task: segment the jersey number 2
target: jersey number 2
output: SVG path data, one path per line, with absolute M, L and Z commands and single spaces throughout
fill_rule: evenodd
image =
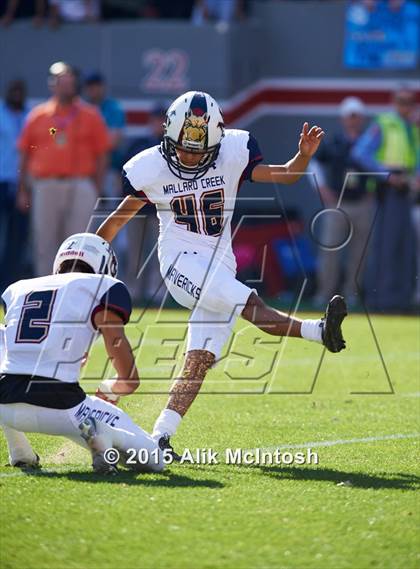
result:
M 47 337 L 49 330 L 54 302 L 56 297 L 56 290 L 47 290 L 43 291 L 35 291 L 26 295 L 19 322 L 15 342 L 18 343 L 41 343 Z
M 218 189 L 205 192 L 200 196 L 200 206 L 202 225 L 205 234 L 211 236 L 218 236 L 221 232 L 223 227 L 224 195 L 223 189 Z M 173 198 L 170 205 L 175 217 L 175 222 L 183 225 L 187 225 L 188 230 L 197 233 L 201 234 L 197 209 L 196 198 L 194 194 L 190 194 L 180 197 Z

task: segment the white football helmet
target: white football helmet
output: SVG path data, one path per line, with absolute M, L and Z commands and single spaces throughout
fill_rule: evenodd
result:
M 163 156 L 167 162 L 171 172 L 181 179 L 194 179 L 201 178 L 216 161 L 219 151 L 221 141 L 224 135 L 224 119 L 218 103 L 208 94 L 203 92 L 190 91 L 177 98 L 171 105 L 166 113 L 165 130 L 161 150 Z M 178 149 L 194 153 L 202 154 L 202 158 L 197 165 L 189 167 L 180 161 L 177 153 Z
M 67 260 L 80 260 L 87 264 L 97 274 L 105 274 L 116 278 L 118 267 L 117 258 L 110 244 L 96 234 L 88 233 L 78 233 L 70 236 L 63 242 L 58 251 L 55 258 L 53 268 L 53 274 L 57 273 L 62 263 Z

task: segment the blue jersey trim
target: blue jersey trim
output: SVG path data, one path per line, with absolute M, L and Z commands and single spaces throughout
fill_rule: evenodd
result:
M 239 186 L 246 180 L 252 182 L 252 173 L 254 169 L 257 165 L 263 161 L 263 156 L 258 143 L 256 139 L 250 134 L 247 146 L 249 152 L 249 156 L 248 163 L 243 172 L 241 176 Z
M 150 201 L 144 192 L 140 190 L 140 191 L 135 190 L 128 178 L 126 173 L 123 169 L 122 173 L 123 179 L 123 194 L 127 196 L 127 195 L 131 195 L 140 199 L 148 203 L 152 203 Z
M 128 323 L 132 310 L 132 304 L 131 297 L 127 288 L 122 282 L 117 282 L 102 296 L 98 305 L 92 310 L 91 320 L 93 327 L 96 329 L 94 318 L 97 313 L 104 310 L 110 310 L 122 318 L 124 325 Z

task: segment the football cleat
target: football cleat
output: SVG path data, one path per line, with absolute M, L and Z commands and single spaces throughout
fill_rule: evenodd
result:
M 321 320 L 322 326 L 322 340 L 325 347 L 331 352 L 336 353 L 346 348 L 346 344 L 342 334 L 341 326 L 344 319 L 347 315 L 347 308 L 346 303 L 343 297 L 339 295 L 334 295 L 328 303 L 324 316 Z
M 158 444 L 159 448 L 163 451 L 168 449 L 172 457 L 175 462 L 180 462 L 182 457 L 175 451 L 170 443 L 170 439 L 169 435 L 166 433 L 160 437 L 158 441 Z
M 102 474 L 106 475 L 111 476 L 118 474 L 118 468 L 114 465 L 109 464 L 105 459 L 103 452 L 97 452 L 92 455 L 92 465 L 93 469 L 96 474 Z
M 97 433 L 96 422 L 93 418 L 89 417 L 80 424 L 79 428 L 81 432 L 81 436 L 86 442 L 92 454 L 92 465 L 94 472 L 98 474 L 113 475 L 117 474 L 118 470 L 116 466 L 108 463 L 105 458 L 105 453 L 102 451 L 97 449 L 96 441 L 97 437 Z

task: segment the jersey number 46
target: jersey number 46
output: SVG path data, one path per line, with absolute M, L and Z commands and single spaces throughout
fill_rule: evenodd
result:
M 202 233 L 214 237 L 221 234 L 223 227 L 224 199 L 224 193 L 223 188 L 209 191 L 203 193 L 198 200 L 194 194 L 190 194 L 173 198 L 170 204 L 172 210 L 177 224 L 186 225 L 188 230 L 197 233 Z

